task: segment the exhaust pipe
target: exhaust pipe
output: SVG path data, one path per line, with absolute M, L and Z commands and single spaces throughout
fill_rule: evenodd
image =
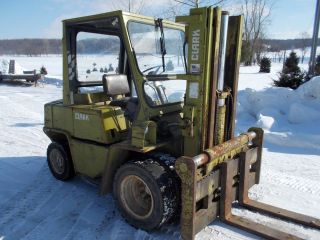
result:
M 225 65 L 226 53 L 227 39 L 228 27 L 229 17 L 229 13 L 224 11 L 222 14 L 221 19 L 220 40 L 219 63 L 218 72 L 217 95 L 216 128 L 216 144 L 220 144 L 224 142 L 225 138 L 225 131 L 226 113 L 226 109 L 225 100 L 229 93 L 228 92 L 224 92 L 224 77 Z
M 217 89 L 220 93 L 221 92 L 224 90 L 224 75 L 225 65 L 226 53 L 227 37 L 228 27 L 229 17 L 229 13 L 225 11 L 223 13 L 222 11 L 221 21 L 220 40 L 220 46 L 218 75 L 218 80 Z M 224 105 L 224 101 L 223 99 L 219 99 L 218 102 L 218 106 L 222 106 Z

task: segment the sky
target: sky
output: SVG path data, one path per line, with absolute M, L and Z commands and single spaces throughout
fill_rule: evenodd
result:
M 31 38 L 61 38 L 62 27 L 61 20 L 69 18 L 88 15 L 105 12 L 127 7 L 128 0 L 0 0 L 0 7 L 1 11 L 0 18 L 0 39 Z M 266 26 L 267 34 L 267 38 L 286 39 L 298 38 L 301 33 L 307 32 L 311 37 L 315 12 L 316 0 L 273 0 L 272 13 L 270 20 Z M 146 15 L 159 15 L 159 13 L 170 0 L 144 0 L 145 4 L 145 11 Z M 140 0 L 131 0 L 133 3 Z M 231 0 L 230 3 L 235 2 Z

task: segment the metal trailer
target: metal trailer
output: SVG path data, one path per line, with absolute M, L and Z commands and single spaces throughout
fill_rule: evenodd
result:
M 2 74 L 2 72 L 0 72 L 0 81 L 7 80 L 25 80 L 28 82 L 35 82 L 41 79 L 42 77 L 42 75 L 35 70 L 29 71 L 23 71 L 23 73 L 21 74 L 16 74 L 15 71 L 15 60 L 10 60 L 8 74 Z

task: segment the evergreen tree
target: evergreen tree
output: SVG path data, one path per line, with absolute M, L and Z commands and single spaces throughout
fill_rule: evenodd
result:
M 271 64 L 271 60 L 269 58 L 265 57 L 263 57 L 260 62 L 260 71 L 258 72 L 266 73 L 270 73 Z
M 92 73 L 91 72 L 91 70 L 89 69 L 85 72 L 88 74 Z
M 304 81 L 306 76 L 306 73 L 302 71 L 298 65 L 299 61 L 299 58 L 297 57 L 295 52 L 291 52 L 289 57 L 285 60 L 285 63 L 283 69 L 281 73 L 279 73 L 279 80 L 274 80 L 274 85 L 280 87 L 286 87 L 294 89 L 298 88 Z
M 172 61 L 170 60 L 169 60 L 166 65 L 166 70 L 169 71 L 173 71 L 174 70 L 174 66 Z
M 96 67 L 97 64 L 95 63 L 93 63 L 93 67 L 92 72 L 94 72 L 98 71 Z
M 104 71 L 104 70 L 101 66 L 100 71 L 102 74 Z
M 283 70 L 282 72 L 287 74 L 288 73 L 300 73 L 301 71 L 299 65 L 298 67 L 299 62 L 299 58 L 297 56 L 295 52 L 291 52 L 289 56 L 285 61 L 285 66 L 284 64 Z
M 43 65 L 40 69 L 40 74 L 47 75 L 48 73 L 45 67 Z
M 320 56 L 319 54 L 316 58 L 315 68 L 314 72 L 316 76 L 320 75 Z
M 109 68 L 108 71 L 110 72 L 114 71 L 114 69 L 112 65 L 113 64 L 109 64 Z

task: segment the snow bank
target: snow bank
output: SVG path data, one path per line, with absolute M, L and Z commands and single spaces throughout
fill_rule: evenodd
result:
M 311 80 L 299 87 L 296 91 L 302 98 L 307 98 L 320 99 L 320 76 L 318 76 L 311 79 Z
M 237 121 L 239 132 L 246 130 L 247 126 L 251 125 L 260 127 L 265 130 L 265 138 L 268 142 L 282 146 L 299 147 L 303 147 L 320 149 L 320 126 L 317 124 L 320 120 L 320 77 L 315 77 L 308 82 L 301 86 L 296 90 L 284 88 L 279 88 L 273 87 L 258 91 L 248 88 L 239 92 Z
M 293 103 L 289 108 L 288 118 L 289 122 L 294 123 L 305 123 L 311 121 L 315 121 L 319 119 L 320 119 L 320 112 L 317 110 L 308 106 L 306 106 L 300 103 Z

